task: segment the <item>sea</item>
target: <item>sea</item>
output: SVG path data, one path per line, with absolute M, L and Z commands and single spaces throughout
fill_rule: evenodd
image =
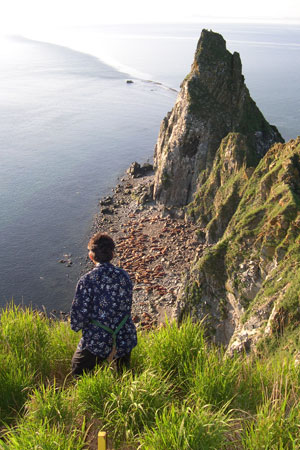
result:
M 161 121 L 174 104 L 183 79 L 189 73 L 197 43 L 203 27 L 221 33 L 225 39 L 229 50 L 239 52 L 242 60 L 244 76 L 251 95 L 269 122 L 276 125 L 286 141 L 300 135 L 300 26 L 279 24 L 228 24 L 204 22 L 191 24 L 103 25 L 88 27 L 69 27 L 0 37 L 0 281 L 0 307 L 11 302 L 59 311 L 69 311 L 77 279 L 84 268 L 87 253 L 86 248 L 95 214 L 99 213 L 99 199 L 108 195 L 133 161 L 144 162 L 151 161 Z M 59 261 L 71 258 L 71 267 Z

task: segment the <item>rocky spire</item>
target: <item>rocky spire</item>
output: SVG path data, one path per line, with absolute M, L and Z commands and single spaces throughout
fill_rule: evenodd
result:
M 284 141 L 276 128 L 267 122 L 251 97 L 244 81 L 240 57 L 238 53 L 231 54 L 226 48 L 226 43 L 222 35 L 203 29 L 196 51 L 190 74 L 186 77 L 181 86 L 181 90 L 172 111 L 163 120 L 155 150 L 154 158 L 156 170 L 154 189 L 154 199 L 168 206 L 183 206 L 191 201 L 196 190 L 207 178 L 212 167 L 216 152 L 223 138 L 230 132 L 241 132 L 245 137 L 248 144 L 253 148 L 254 158 L 258 160 L 263 156 L 273 143 Z

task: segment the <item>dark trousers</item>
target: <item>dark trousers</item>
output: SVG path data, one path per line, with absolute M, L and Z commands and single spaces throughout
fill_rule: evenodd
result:
M 89 372 L 94 369 L 96 365 L 101 365 L 107 358 L 102 358 L 93 354 L 87 349 L 81 350 L 77 349 L 74 354 L 72 360 L 72 376 L 78 376 L 83 374 L 83 372 Z M 118 373 L 121 373 L 125 369 L 129 369 L 130 365 L 130 360 L 131 352 L 115 360 Z

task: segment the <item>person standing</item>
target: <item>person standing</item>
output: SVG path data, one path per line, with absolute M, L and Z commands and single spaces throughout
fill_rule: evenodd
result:
M 88 244 L 89 256 L 95 265 L 93 269 L 79 279 L 72 304 L 70 313 L 72 330 L 77 331 L 82 330 L 82 336 L 72 359 L 72 375 L 77 376 L 92 370 L 107 359 L 116 361 L 118 372 L 123 368 L 129 368 L 131 351 L 137 344 L 137 338 L 136 329 L 131 317 L 132 297 L 132 283 L 127 272 L 111 263 L 114 256 L 115 245 L 113 239 L 109 236 L 99 232 L 92 237 Z

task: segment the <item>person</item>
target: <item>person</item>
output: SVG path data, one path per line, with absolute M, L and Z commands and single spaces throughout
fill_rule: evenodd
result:
M 115 245 L 113 239 L 109 236 L 99 232 L 92 237 L 88 244 L 89 256 L 95 265 L 95 268 L 80 278 L 77 285 L 70 312 L 71 326 L 72 330 L 77 331 L 82 330 L 82 336 L 72 359 L 72 375 L 77 376 L 94 369 L 97 364 L 102 364 L 107 358 L 116 360 L 118 372 L 125 368 L 129 368 L 131 351 L 137 344 L 136 329 L 131 317 L 132 297 L 132 283 L 126 271 L 113 265 L 111 262 L 114 256 Z

